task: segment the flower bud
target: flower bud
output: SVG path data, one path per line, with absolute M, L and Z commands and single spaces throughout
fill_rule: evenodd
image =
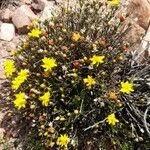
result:
M 78 115 L 79 114 L 79 110 L 74 110 L 74 114 Z
M 64 117 L 60 117 L 60 121 L 65 121 L 65 118 Z

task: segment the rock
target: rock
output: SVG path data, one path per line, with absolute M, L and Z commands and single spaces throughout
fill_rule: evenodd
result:
M 5 9 L 5 10 L 2 14 L 1 18 L 3 22 L 10 22 L 11 17 L 11 13 L 10 9 L 6 8 L 8 9 Z
M 39 9 L 42 11 L 43 11 L 46 6 L 48 2 L 47 0 L 37 0 Z
M 144 37 L 143 38 L 144 40 L 149 42 L 150 44 L 150 26 L 149 26 Z
M 135 51 L 139 46 L 141 42 L 142 38 L 145 33 L 145 30 L 134 21 L 130 18 L 129 17 L 127 18 L 123 21 L 121 26 L 120 27 L 119 31 L 124 31 L 126 30 L 125 34 L 123 36 L 124 41 L 127 41 L 124 43 L 127 43 L 123 46 L 123 50 L 128 51 Z
M 124 51 L 125 49 L 127 51 L 131 51 L 131 52 L 133 56 L 133 60 L 137 62 L 137 63 L 141 63 L 145 62 L 145 61 L 148 57 L 148 52 L 147 50 L 148 42 L 144 40 L 148 40 L 148 36 L 150 35 L 146 34 L 145 36 L 145 30 L 139 25 L 134 21 L 133 20 L 128 18 L 126 24 L 131 24 L 128 31 L 124 37 L 124 40 L 128 42 L 130 46 L 125 47 Z
M 149 26 L 144 37 L 143 36 L 143 40 L 146 44 L 147 42 L 147 46 L 145 43 L 146 47 L 145 45 L 146 48 L 145 49 L 149 48 L 148 49 L 148 56 L 150 56 L 150 26 Z
M 6 80 L 6 77 L 5 72 L 3 66 L 3 64 L 6 59 L 4 59 L 0 57 L 0 85 Z M 4 116 L 4 112 L 3 114 L 0 110 L 0 125 L 2 121 Z M 0 49 L 0 53 L 1 52 L 0 54 L 2 53 Z M 0 88 L 1 88 L 2 87 L 0 87 Z
M 37 19 L 37 17 L 34 13 L 30 8 L 28 5 L 23 5 L 16 10 L 17 11 L 21 11 L 25 14 L 24 15 L 28 16 L 30 20 Z
M 133 60 L 137 62 L 138 63 L 145 63 L 147 61 L 150 56 L 150 45 L 148 41 L 142 40 L 141 45 L 140 43 L 140 47 L 139 45 L 138 47 L 133 54 Z
M 6 49 L 0 49 L 0 55 L 2 58 L 1 62 L 2 60 L 3 62 L 3 58 L 7 59 L 5 58 L 9 57 L 10 54 L 9 53 Z
M 129 0 L 128 8 L 127 12 L 128 11 L 130 15 L 131 13 L 131 17 L 136 20 L 136 21 L 142 28 L 147 29 L 149 24 L 150 18 L 150 2 L 149 4 L 148 0 Z
M 2 20 L 1 22 L 0 20 L 0 26 L 3 24 Z
M 44 9 L 40 18 L 42 22 L 43 21 L 49 19 L 52 17 L 52 12 L 54 11 L 55 7 L 54 2 L 49 2 L 49 3 Z
M 18 11 L 20 12 L 14 14 L 12 18 L 12 21 L 16 28 L 17 28 L 18 32 L 18 34 L 25 33 L 28 31 L 28 27 L 31 23 L 31 21 L 28 16 L 26 16 L 22 11 Z
M 128 32 L 127 33 L 126 38 L 127 40 L 131 45 L 140 43 L 141 39 L 145 32 L 145 30 L 140 26 L 134 22 L 132 21 L 130 21 L 131 25 Z
M 28 31 L 28 27 L 31 23 L 32 18 L 33 19 L 37 19 L 37 17 L 29 7 L 30 6 L 24 5 L 23 5 L 17 9 L 13 14 L 12 17 L 12 21 L 17 29 L 19 34 L 22 33 L 26 33 Z
M 34 11 L 40 12 L 41 10 L 39 7 L 39 5 L 35 3 L 33 3 L 32 2 L 31 7 L 33 10 Z
M 13 24 L 7 23 L 3 23 L 0 28 L 0 39 L 7 41 L 11 41 L 15 35 L 15 28 Z
M 31 6 L 34 10 L 39 11 L 43 11 L 46 6 L 51 5 L 51 3 L 54 3 L 54 1 L 49 2 L 46 0 L 36 0 L 36 3 L 33 3 Z

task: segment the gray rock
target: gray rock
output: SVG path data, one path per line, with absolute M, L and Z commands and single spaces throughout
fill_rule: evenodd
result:
M 47 0 L 37 0 L 38 6 L 41 11 L 43 11 L 46 6 L 48 2 Z
M 13 24 L 7 23 L 3 23 L 0 28 L 0 39 L 3 40 L 7 41 L 11 41 L 15 35 L 15 28 Z
M 42 11 L 46 8 L 44 7 L 48 7 L 50 5 L 54 4 L 54 1 L 50 1 L 50 2 L 46 0 L 36 0 L 34 4 L 33 2 L 31 6 L 34 10 L 38 11 Z

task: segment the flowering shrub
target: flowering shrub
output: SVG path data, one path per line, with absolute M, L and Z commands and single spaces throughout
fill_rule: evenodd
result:
M 127 43 L 123 40 L 123 36 L 128 28 L 123 30 L 119 30 L 123 22 L 123 17 L 119 17 L 115 14 L 119 4 L 117 0 L 109 2 L 93 1 L 91 2 L 83 0 L 78 2 L 75 8 L 70 7 L 66 8 L 60 8 L 51 20 L 41 23 L 38 21 L 34 21 L 27 38 L 26 41 L 23 41 L 21 46 L 13 55 L 13 60 L 9 60 L 4 63 L 4 68 L 12 90 L 12 98 L 11 102 L 15 108 L 13 111 L 19 118 L 21 126 L 18 131 L 26 130 L 26 136 L 40 142 L 43 147 L 54 149 L 87 149 L 87 147 L 94 147 L 93 149 L 103 148 L 106 149 L 123 149 L 124 146 L 128 149 L 133 145 L 129 142 L 135 140 L 139 141 L 144 139 L 147 135 L 144 125 L 143 114 L 147 107 L 148 95 L 147 77 L 138 71 L 145 69 L 145 74 L 149 75 L 146 68 L 148 64 L 138 65 L 132 59 L 131 53 L 124 52 L 127 47 Z M 28 140 L 28 147 L 32 140 Z M 144 82 L 140 82 L 141 77 Z

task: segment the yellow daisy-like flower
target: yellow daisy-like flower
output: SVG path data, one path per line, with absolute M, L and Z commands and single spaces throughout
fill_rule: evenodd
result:
M 25 98 L 25 93 L 20 92 L 20 93 L 15 95 L 16 99 L 15 98 L 14 103 L 15 107 L 19 109 L 20 111 L 21 108 L 25 108 L 27 102 Z
M 115 6 L 118 6 L 119 4 L 119 0 L 108 0 L 108 4 Z
M 41 101 L 42 101 L 42 105 L 44 106 L 48 106 L 48 105 L 50 101 L 50 92 L 49 91 L 47 92 L 42 96 L 38 99 Z
M 117 120 L 114 113 L 110 115 L 106 118 L 108 119 L 105 121 L 109 123 L 108 124 L 114 125 L 118 122 L 119 122 L 118 118 Z
M 21 69 L 19 73 L 18 72 L 18 77 L 23 81 L 27 80 L 27 78 L 29 75 L 28 74 L 28 70 L 26 69 Z
M 70 140 L 67 134 L 63 134 L 65 135 L 60 135 L 60 137 L 58 137 L 56 144 L 57 142 L 57 146 L 58 145 L 61 147 L 67 148 L 68 144 Z
M 42 33 L 42 31 L 38 29 L 32 29 L 31 32 L 28 33 L 28 36 L 31 37 L 35 38 L 39 38 Z
M 91 60 L 93 65 L 97 64 L 98 65 L 105 62 L 104 61 L 105 56 L 94 55 L 92 58 L 89 59 Z
M 18 77 L 16 77 L 12 82 L 12 88 L 13 90 L 17 90 L 20 86 L 22 83 L 21 79 L 20 81 Z
M 83 79 L 84 82 L 88 88 L 91 88 L 91 86 L 96 84 L 96 83 L 95 79 L 91 76 L 88 75 L 88 77 Z
M 121 89 L 120 90 L 121 92 L 129 94 L 129 93 L 134 91 L 133 86 L 133 84 L 128 82 L 128 81 L 124 82 L 121 82 Z
M 19 72 L 17 77 L 13 79 L 15 80 L 12 81 L 12 88 L 15 90 L 17 90 L 24 81 L 28 79 L 26 78 L 30 75 L 28 75 L 28 70 L 24 69 L 20 69 L 22 70 Z
M 44 57 L 42 60 L 43 64 L 42 67 L 43 67 L 45 72 L 50 71 L 55 67 L 57 67 L 57 64 L 55 59 L 54 58 L 50 58 Z
M 73 41 L 77 42 L 81 37 L 82 36 L 78 33 L 73 33 L 72 38 Z
M 3 65 L 4 67 L 5 73 L 7 77 L 11 77 L 12 75 L 16 70 L 14 63 L 14 61 L 10 60 L 6 60 Z

